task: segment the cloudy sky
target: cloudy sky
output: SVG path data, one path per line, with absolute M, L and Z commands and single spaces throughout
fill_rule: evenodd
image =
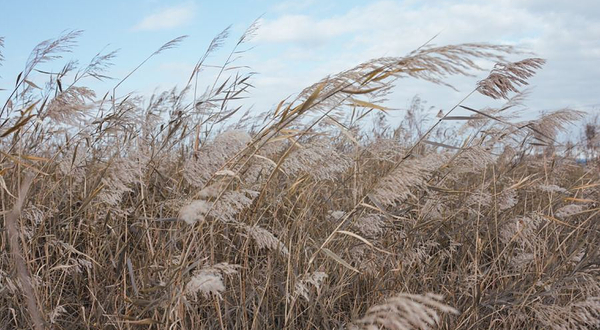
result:
M 240 34 L 260 16 L 260 29 L 237 64 L 250 66 L 257 74 L 253 82 L 256 87 L 249 102 L 254 108 L 263 110 L 329 74 L 338 72 L 375 57 L 404 55 L 438 34 L 432 43 L 439 45 L 458 43 L 481 42 L 517 45 L 548 60 L 543 70 L 531 81 L 532 90 L 527 103 L 532 110 L 549 110 L 567 107 L 600 113 L 600 7 L 600 0 L 565 1 L 559 0 L 434 1 L 396 1 L 322 1 L 312 0 L 278 1 L 262 0 L 242 2 L 137 0 L 125 1 L 3 1 L 0 5 L 0 36 L 5 36 L 4 62 L 0 69 L 0 89 L 10 89 L 17 75 L 23 68 L 31 49 L 42 40 L 56 37 L 65 30 L 76 29 L 84 30 L 76 50 L 57 63 L 44 64 L 43 69 L 58 71 L 67 59 L 75 58 L 85 63 L 101 50 L 120 49 L 109 75 L 121 79 L 143 59 L 167 41 L 181 35 L 190 35 L 181 46 L 152 59 L 121 88 L 122 93 L 134 91 L 144 94 L 186 83 L 194 65 L 215 35 L 232 24 L 232 41 L 209 60 L 210 64 L 219 64 Z M 476 82 L 486 76 L 486 72 L 478 72 L 476 77 L 448 79 L 459 91 L 412 80 L 400 81 L 390 102 L 394 108 L 405 108 L 413 95 L 420 95 L 432 108 L 443 109 L 451 106 L 472 90 Z M 90 83 L 101 95 L 117 82 Z M 490 103 L 485 99 L 476 96 L 468 104 L 479 106 Z M 212 74 L 206 71 L 207 84 Z M 6 92 L 0 92 L 0 98 L 6 97 Z

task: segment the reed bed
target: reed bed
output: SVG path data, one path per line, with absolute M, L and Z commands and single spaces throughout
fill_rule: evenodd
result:
M 72 48 L 80 32 L 71 32 L 40 44 L 31 55 L 11 94 L 0 104 L 0 193 L 3 221 L 0 228 L 0 328 L 13 329 L 341 329 L 592 329 L 600 327 L 600 171 L 592 158 L 578 164 L 572 151 L 597 146 L 597 137 L 590 130 L 591 142 L 565 147 L 556 136 L 584 115 L 572 109 L 560 109 L 531 120 L 520 119 L 526 82 L 545 62 L 538 57 L 509 62 L 507 58 L 519 53 L 514 47 L 484 44 L 465 44 L 437 47 L 428 44 L 404 56 L 375 59 L 321 80 L 269 111 L 243 113 L 245 98 L 251 96 L 252 74 L 236 68 L 234 60 L 257 29 L 254 24 L 236 43 L 230 55 L 206 89 L 200 82 L 209 55 L 221 48 L 229 35 L 229 29 L 217 36 L 199 61 L 183 89 L 164 92 L 147 99 L 121 92 L 120 85 L 149 59 L 177 46 L 184 38 L 176 38 L 158 49 L 106 94 L 98 96 L 84 84 L 92 78 L 104 79 L 116 53 L 100 53 L 83 68 L 70 61 L 57 73 L 47 74 L 38 67 L 45 62 L 57 61 Z M 417 97 L 400 122 L 389 121 L 385 102 L 399 79 L 420 79 L 443 85 L 450 75 L 471 75 L 484 60 L 499 63 L 458 104 L 451 104 L 431 120 Z M 505 101 L 504 106 L 474 109 L 468 99 L 476 93 Z M 42 86 L 33 82 L 32 76 L 47 75 L 47 83 Z

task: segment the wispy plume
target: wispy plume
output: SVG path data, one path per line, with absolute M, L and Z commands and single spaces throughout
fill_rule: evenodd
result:
M 418 295 L 410 294 L 400 294 L 400 295 L 387 299 L 385 303 L 371 307 L 363 318 L 354 322 L 350 329 L 377 329 L 381 327 L 394 330 L 424 329 L 428 329 L 436 326 L 440 320 L 442 313 L 459 314 L 456 309 L 447 305 L 442 302 L 443 297 L 435 294 Z
M 528 85 L 527 79 L 533 76 L 537 70 L 541 68 L 546 61 L 540 58 L 529 58 L 521 61 L 509 63 L 497 63 L 487 78 L 478 82 L 477 91 L 484 95 L 497 99 L 503 98 L 508 100 L 510 92 L 519 93 L 518 87 Z

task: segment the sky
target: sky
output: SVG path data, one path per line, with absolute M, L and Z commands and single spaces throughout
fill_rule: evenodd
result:
M 260 27 L 237 63 L 251 68 L 256 73 L 251 82 L 255 86 L 247 102 L 257 111 L 269 110 L 280 101 L 328 75 L 345 70 L 370 59 L 383 56 L 402 56 L 434 37 L 433 45 L 479 42 L 515 45 L 548 61 L 545 66 L 531 81 L 531 92 L 525 104 L 533 111 L 548 111 L 567 107 L 600 114 L 600 0 L 529 0 L 461 1 L 373 0 L 320 1 L 314 0 L 279 1 L 268 0 L 219 2 L 194 0 L 186 1 L 144 0 L 116 1 L 20 1 L 0 0 L 0 36 L 5 36 L 4 61 L 0 67 L 0 89 L 11 89 L 18 74 L 24 67 L 30 52 L 41 41 L 57 37 L 66 30 L 84 30 L 74 51 L 57 62 L 43 64 L 40 69 L 58 72 L 68 59 L 78 59 L 83 65 L 100 51 L 120 49 L 108 74 L 116 79 L 102 83 L 91 81 L 85 82 L 102 95 L 162 44 L 181 35 L 189 36 L 178 48 L 169 50 L 150 60 L 118 89 L 120 93 L 136 92 L 145 95 L 185 84 L 197 60 L 201 57 L 214 36 L 231 24 L 231 37 L 220 52 L 209 58 L 209 64 L 220 65 L 237 39 L 254 20 L 259 19 Z M 454 77 L 447 79 L 457 90 L 408 79 L 399 81 L 388 103 L 392 108 L 405 109 L 414 95 L 419 95 L 434 112 L 451 107 L 473 89 L 477 81 L 488 76 L 485 70 L 472 77 Z M 481 95 L 468 99 L 468 105 L 480 107 L 497 104 Z M 203 77 L 209 85 L 214 74 L 207 71 Z M 482 63 L 489 71 L 494 63 Z M 0 91 L 0 99 L 7 97 L 7 92 Z M 534 55 L 524 54 L 514 60 Z

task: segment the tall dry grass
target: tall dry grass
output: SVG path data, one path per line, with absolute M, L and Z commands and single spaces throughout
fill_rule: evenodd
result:
M 71 32 L 37 46 L 2 107 L 0 129 L 1 196 L 3 213 L 0 264 L 0 326 L 9 329 L 47 328 L 64 329 L 199 329 L 203 328 L 372 329 L 495 329 L 516 328 L 591 329 L 600 327 L 599 174 L 594 164 L 578 165 L 557 140 L 557 134 L 583 114 L 566 108 L 525 122 L 515 116 L 523 98 L 520 89 L 545 62 L 537 57 L 509 63 L 505 57 L 518 51 L 512 47 L 481 44 L 466 44 L 437 47 L 426 45 L 405 56 L 375 59 L 324 79 L 263 114 L 241 113 L 240 106 L 252 87 L 249 72 L 226 76 L 257 27 L 253 25 L 239 40 L 214 81 L 203 91 L 200 78 L 208 56 L 220 48 L 229 34 L 228 29 L 215 38 L 201 57 L 184 89 L 167 91 L 146 100 L 120 92 L 119 85 L 151 58 L 176 46 L 182 39 L 173 39 L 145 60 L 108 93 L 99 97 L 83 84 L 90 78 L 104 79 L 115 53 L 99 54 L 81 69 L 71 61 L 39 87 L 31 80 L 41 62 L 55 61 L 72 47 L 79 33 Z M 473 91 L 428 122 L 421 102 L 416 98 L 400 124 L 389 123 L 383 104 L 398 79 L 415 78 L 443 85 L 448 75 L 470 75 L 482 59 L 498 62 L 487 78 L 475 84 Z M 507 101 L 501 108 L 472 109 L 467 102 L 474 92 Z M 446 123 L 462 123 L 456 129 Z

